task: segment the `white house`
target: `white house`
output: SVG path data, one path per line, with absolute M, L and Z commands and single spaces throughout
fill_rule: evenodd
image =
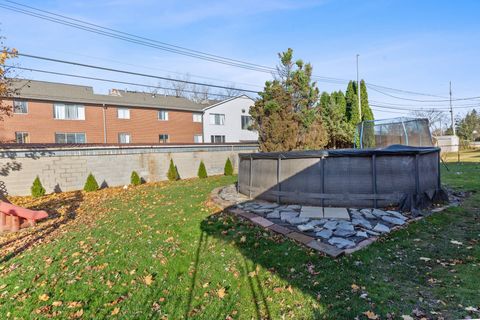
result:
M 207 143 L 252 142 L 258 140 L 258 132 L 249 129 L 252 121 L 252 119 L 249 114 L 249 108 L 254 104 L 254 100 L 244 94 L 240 96 L 231 98 L 209 106 L 204 109 L 203 120 L 203 141 Z

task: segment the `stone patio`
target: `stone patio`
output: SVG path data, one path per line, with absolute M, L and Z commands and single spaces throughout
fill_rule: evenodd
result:
M 224 209 L 232 213 L 247 219 L 260 226 L 284 235 L 318 251 L 334 257 L 354 252 L 372 243 L 380 236 L 388 233 L 433 212 L 438 212 L 448 207 L 446 206 L 429 211 L 419 211 L 404 213 L 398 211 L 367 208 L 360 209 L 350 208 L 337 208 L 279 204 L 263 201 L 250 200 L 244 195 L 237 193 L 235 186 L 230 186 L 215 189 L 212 193 L 211 200 Z

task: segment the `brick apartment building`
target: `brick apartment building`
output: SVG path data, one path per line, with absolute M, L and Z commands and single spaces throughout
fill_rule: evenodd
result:
M 247 136 L 256 141 L 256 133 L 238 134 L 228 136 L 217 133 L 204 138 L 204 113 L 209 107 L 225 108 L 222 102 L 196 103 L 184 98 L 155 94 L 125 91 L 113 89 L 109 94 L 95 94 L 92 87 L 30 80 L 17 80 L 14 85 L 18 89 L 15 97 L 3 102 L 13 104 L 13 115 L 0 122 L 0 141 L 5 142 L 30 143 L 135 143 L 144 144 L 167 143 L 240 142 L 231 140 Z M 236 98 L 225 100 L 232 104 L 232 108 L 242 108 L 243 114 L 254 101 L 249 98 L 233 102 Z M 212 113 L 209 117 L 214 120 L 208 126 L 217 125 L 221 129 L 229 115 Z M 238 126 L 232 126 L 246 132 L 244 115 L 242 119 L 238 118 Z M 219 117 L 224 120 L 217 123 Z M 233 131 L 230 124 L 228 131 Z

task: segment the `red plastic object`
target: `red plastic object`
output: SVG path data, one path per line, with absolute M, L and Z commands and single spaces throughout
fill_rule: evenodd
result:
M 48 217 L 48 213 L 45 211 L 37 211 L 28 209 L 21 207 L 0 200 L 0 231 L 3 230 L 18 231 L 22 227 L 29 226 L 33 226 L 37 220 L 40 220 Z M 27 222 L 25 226 L 24 222 Z

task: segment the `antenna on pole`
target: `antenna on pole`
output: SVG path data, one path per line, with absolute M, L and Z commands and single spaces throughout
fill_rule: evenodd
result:
M 454 116 L 452 104 L 452 97 L 451 80 L 449 83 L 449 98 L 450 104 L 451 122 L 452 132 L 455 137 L 456 133 L 454 122 Z
M 358 103 L 359 115 L 359 119 L 361 123 L 362 120 L 361 101 L 361 94 L 359 78 L 359 54 L 356 55 L 356 56 L 357 82 Z

